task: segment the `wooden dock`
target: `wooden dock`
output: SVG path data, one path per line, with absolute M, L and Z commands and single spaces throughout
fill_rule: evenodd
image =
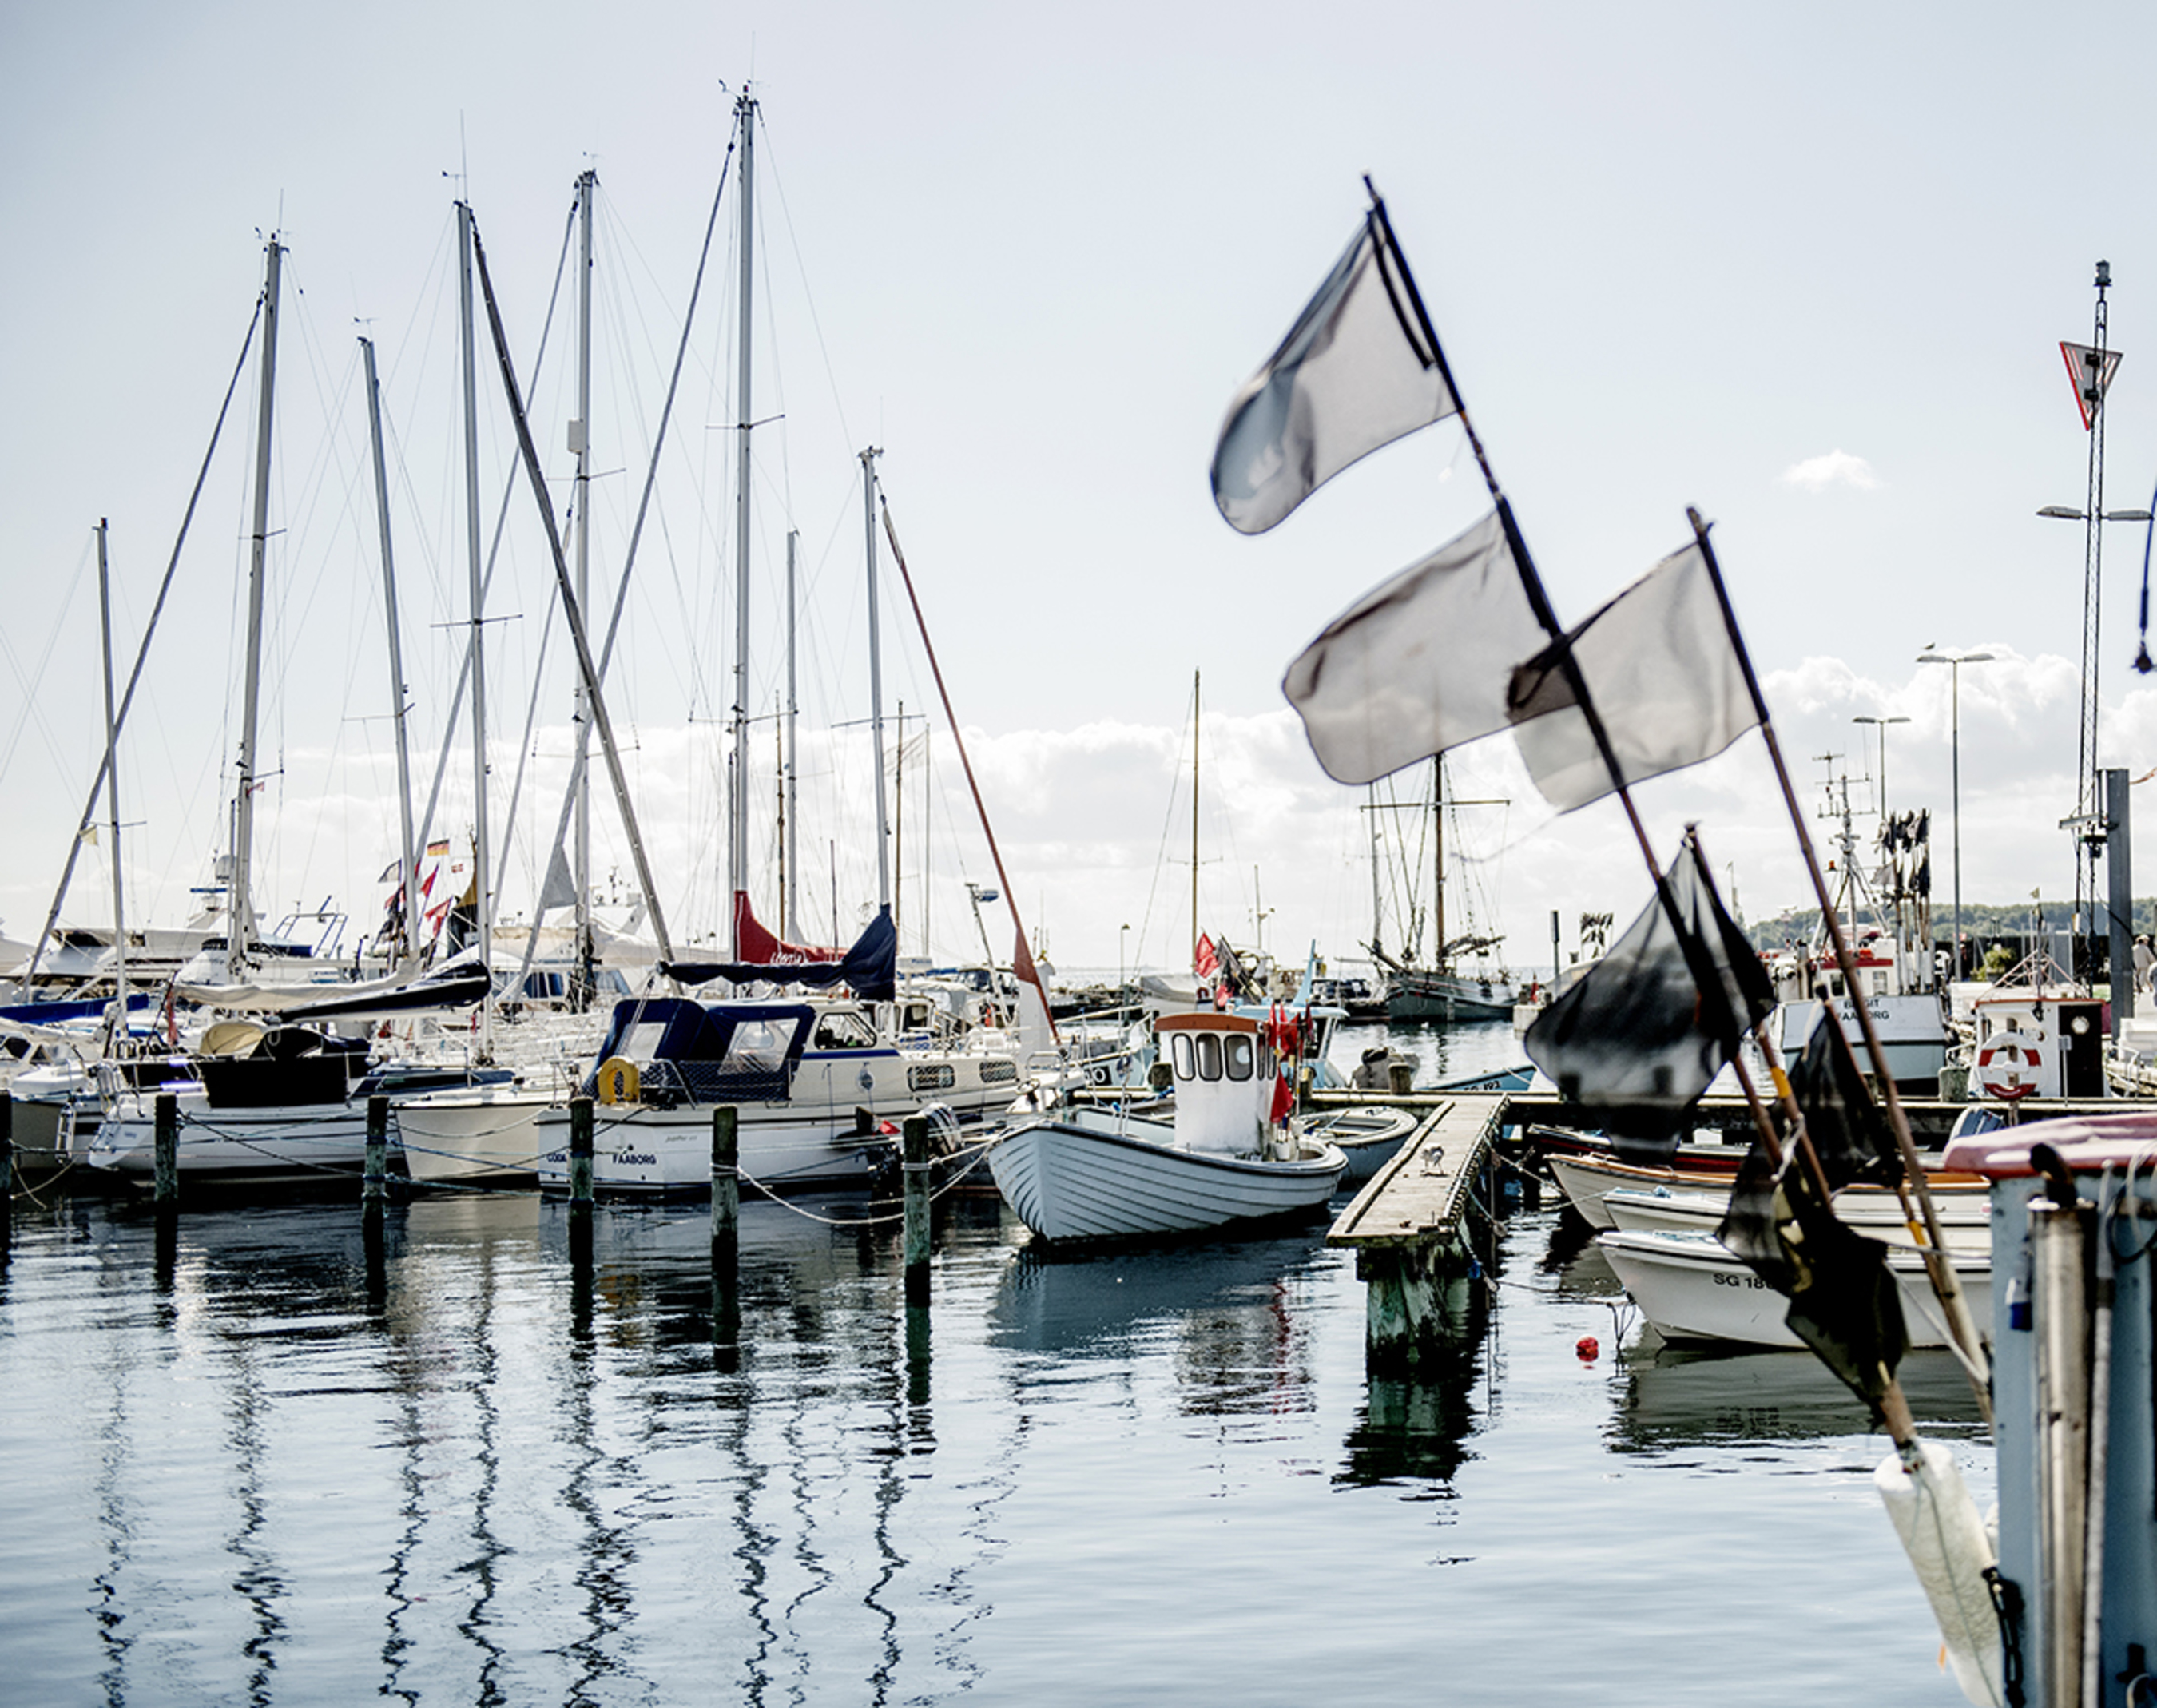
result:
M 1509 1093 L 1428 1094 L 1412 1101 L 1429 1111 L 1393 1160 L 1382 1166 L 1337 1219 L 1326 1237 L 1328 1246 L 1356 1250 L 1358 1277 L 1367 1284 L 1367 1355 L 1373 1363 L 1413 1366 L 1454 1338 L 1467 1321 L 1472 1284 L 1481 1271 L 1478 1247 L 1489 1233 L 1490 1165 L 1496 1137 L 1511 1120 Z

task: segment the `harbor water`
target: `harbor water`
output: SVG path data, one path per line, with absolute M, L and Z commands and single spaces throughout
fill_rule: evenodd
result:
M 737 1330 L 716 1311 L 703 1206 L 600 1208 L 587 1279 L 573 1267 L 568 1206 L 528 1195 L 463 1196 L 393 1206 L 375 1255 L 351 1202 L 192 1207 L 163 1248 L 147 1214 L 86 1198 L 18 1208 L 13 1253 L 0 1276 L 0 1699 L 28 1704 L 658 1703 L 1394 1704 L 1570 1700 L 1612 1704 L 1955 1703 L 1933 1624 L 1869 1480 L 1887 1444 L 1835 1382 L 1802 1353 L 1686 1358 L 1649 1348 L 1580 1227 L 1549 1207 L 1506 1219 L 1472 1336 L 1412 1381 L 1366 1372 L 1362 1284 L 1322 1231 L 1043 1260 L 991 1191 L 960 1188 L 940 1200 L 930 1306 L 907 1310 L 898 1224 L 845 1197 L 743 1206 Z M 1915 1358 L 1905 1379 L 1926 1433 L 1952 1443 L 1984 1505 L 1992 1464 L 1966 1386 L 1945 1359 Z M 1393 1037 L 1459 1073 L 1517 1059 L 1503 1026 Z

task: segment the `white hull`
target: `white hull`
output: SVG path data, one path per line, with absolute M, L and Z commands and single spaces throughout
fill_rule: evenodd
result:
M 1728 1206 L 1729 1193 L 1618 1189 L 1608 1192 L 1603 1201 L 1618 1231 L 1715 1234 Z M 1914 1247 L 1916 1243 L 1895 1194 L 1882 1191 L 1846 1191 L 1835 1198 L 1837 1216 L 1847 1225 L 1871 1237 Z M 1944 1244 L 1950 1250 L 1989 1251 L 1991 1236 L 1989 1196 L 1977 1191 L 1933 1193 Z
M 865 1188 L 873 1182 L 875 1157 L 891 1150 L 891 1139 L 856 1135 L 851 1107 L 842 1120 L 829 1108 L 796 1110 L 782 1104 L 744 1104 L 738 1107 L 738 1165 L 745 1185 L 774 1192 L 814 1188 Z M 694 1104 L 662 1109 L 648 1105 L 595 1105 L 594 1185 L 597 1191 L 640 1194 L 685 1193 L 709 1189 L 713 1109 Z M 537 1112 L 537 1175 L 542 1186 L 564 1190 L 569 1183 L 569 1110 L 558 1104 Z
M 176 1160 L 183 1177 L 202 1177 L 230 1184 L 295 1181 L 332 1173 L 355 1174 L 364 1166 L 367 1119 L 364 1104 L 337 1104 L 213 1109 L 198 1093 L 178 1094 L 180 1119 Z M 92 1165 L 142 1181 L 155 1176 L 155 1116 L 150 1099 L 131 1097 L 122 1099 L 101 1123 L 89 1145 L 87 1159 Z
M 534 1178 L 543 1146 L 537 1119 L 551 1101 L 520 1087 L 433 1093 L 394 1107 L 393 1114 L 411 1179 L 419 1183 L 530 1181 Z
M 1314 1117 L 1298 1129 L 1306 1143 L 1329 1143 L 1341 1150 L 1347 1161 L 1343 1183 L 1355 1185 L 1367 1181 L 1393 1157 L 1420 1124 L 1421 1112 L 1413 1109 L 1373 1107 Z
M 1717 1341 L 1794 1349 L 1804 1345 L 1784 1323 L 1789 1302 L 1712 1237 L 1697 1233 L 1618 1232 L 1599 1235 L 1597 1246 L 1650 1325 L 1667 1340 Z M 1890 1258 L 1912 1346 L 1931 1349 L 1948 1345 L 1941 1310 L 1920 1261 L 1914 1253 L 1898 1253 Z M 1991 1320 L 1990 1252 L 1954 1252 L 1954 1269 L 1976 1321 Z
M 1211 1229 L 1243 1222 L 1315 1212 L 1327 1204 L 1346 1168 L 1346 1159 L 1334 1145 L 1300 1145 L 1295 1160 L 1274 1162 L 1176 1147 L 1170 1126 L 1086 1110 L 1024 1123 L 1001 1137 L 988 1151 L 988 1163 L 1001 1192 L 1025 1224 L 1044 1240 L 1068 1241 L 1166 1235 Z

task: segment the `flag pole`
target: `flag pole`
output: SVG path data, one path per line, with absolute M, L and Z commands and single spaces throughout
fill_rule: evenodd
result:
M 1710 539 L 1710 529 L 1696 508 L 1688 507 L 1687 514 L 1723 615 L 1726 629 L 1757 713 L 1763 738 L 1845 983 L 1881 1088 L 1884 1108 L 1927 1232 L 1924 1259 L 1936 1293 L 1948 1312 L 1949 1326 L 1990 1422 L 1990 1400 L 1978 1374 L 1987 1367 L 1987 1355 L 1946 1250 L 1940 1224 L 1898 1093 L 1859 979 L 1856 959 L 1826 884 L 1754 670 L 1736 620 Z
M 1609 735 L 1557 619 L 1443 352 L 1443 347 L 1393 229 L 1382 200 L 1367 173 L 1363 180 L 1372 204 L 1368 217 L 1377 223 L 1378 268 L 1399 312 L 1403 296 L 1428 349 L 1429 360 L 1444 381 L 1499 517 L 1501 526 L 1531 610 L 1557 649 L 1562 670 L 1610 777 L 1649 872 L 1696 985 L 1704 990 L 1720 975 L 1704 962 L 1684 923 L 1620 768 Z M 1758 1133 L 1771 1155 L 1779 1161 L 1782 1151 L 1769 1117 L 1737 1054 L 1739 1037 L 1727 1026 L 1722 1039 Z M 1398 292 L 1387 265 L 1398 270 Z
M 1632 797 L 1605 725 L 1552 607 L 1448 363 L 1436 332 L 1390 224 L 1382 199 L 1367 173 L 1363 181 L 1373 203 L 1369 217 L 1377 224 L 1379 270 L 1391 291 L 1395 282 L 1386 269 L 1388 262 L 1398 270 L 1399 290 L 1394 299 L 1397 313 L 1403 296 L 1429 352 L 1429 360 L 1444 378 L 1492 500 L 1531 610 L 1557 646 L 1560 667 L 1607 770 L 1696 986 L 1705 992 L 1712 982 L 1720 989 L 1720 975 L 1707 965 L 1678 913 L 1676 903 Z M 1721 1040 L 1766 1155 L 1779 1167 L 1784 1152 L 1773 1124 L 1739 1055 L 1740 1037 L 1727 1004 L 1718 1004 Z M 1777 1064 L 1772 1067 L 1779 1104 L 1785 1114 L 1803 1167 L 1827 1197 L 1825 1174 L 1787 1078 Z M 1773 753 L 1772 729 L 1711 553 L 1701 534 L 1702 553 L 1737 656 Z M 1899 1385 L 1891 1373 L 1887 1378 L 1878 1406 L 1882 1420 L 1899 1447 L 1914 1438 L 1914 1424 Z M 1941 1293 L 1957 1325 L 1958 1340 L 1969 1325 L 1968 1309 L 1955 1286 L 1951 1268 L 1946 1268 L 1947 1289 Z M 1890 1104 L 1907 1167 L 1915 1168 L 1914 1154 L 1898 1104 Z M 1924 1203 L 1936 1249 L 1940 1237 L 1927 1198 Z M 1778 754 L 1777 764 L 1787 795 L 1789 786 Z M 1772 1043 L 1762 1035 L 1769 1062 L 1774 1064 Z M 1969 1372 L 1975 1384 L 1980 1366 L 1972 1364 Z M 1702 864 L 1701 872 L 1712 892 L 1712 879 Z M 1939 1271 L 1934 1270 L 1935 1287 L 1939 1287 Z M 1980 1404 L 1986 1402 L 1980 1383 Z M 1804 843 L 1810 862 L 1810 841 Z

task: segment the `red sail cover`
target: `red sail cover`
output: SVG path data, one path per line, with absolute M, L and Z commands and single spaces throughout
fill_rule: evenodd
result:
M 736 891 L 734 903 L 735 959 L 739 964 L 774 965 L 839 962 L 845 957 L 845 949 L 801 945 L 782 941 L 756 919 L 747 893 Z

